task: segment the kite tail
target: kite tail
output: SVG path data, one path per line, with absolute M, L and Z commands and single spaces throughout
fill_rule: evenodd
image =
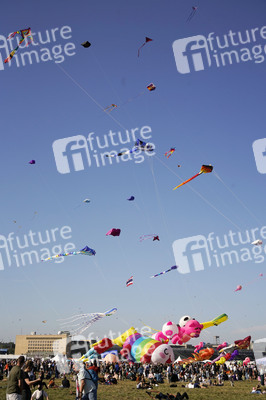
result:
M 141 45 L 138 50 L 138 58 L 140 54 L 140 49 L 147 43 L 145 43 Z
M 10 54 L 5 60 L 4 63 L 8 63 L 10 60 L 11 62 L 11 60 L 17 51 L 19 47 L 19 44 Z
M 198 173 L 189 179 L 185 181 L 179 185 L 174 188 L 173 190 L 175 190 L 180 187 L 194 179 L 199 176 L 202 172 L 200 172 Z

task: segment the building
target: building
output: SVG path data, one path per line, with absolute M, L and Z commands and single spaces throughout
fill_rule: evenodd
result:
M 69 332 L 58 332 L 58 334 L 52 335 L 48 334 L 42 335 L 37 335 L 35 331 L 28 335 L 16 335 L 15 351 L 15 355 L 26 354 L 29 358 L 29 356 L 36 357 L 38 356 L 43 357 L 53 357 L 55 354 L 60 353 L 66 355 L 67 345 L 69 344 L 70 338 Z

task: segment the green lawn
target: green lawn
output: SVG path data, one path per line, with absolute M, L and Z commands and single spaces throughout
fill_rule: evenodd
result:
M 224 387 L 213 387 L 205 389 L 186 389 L 181 387 L 182 383 L 177 383 L 177 388 L 170 388 L 168 384 L 161 384 L 153 390 L 158 390 L 164 393 L 176 394 L 178 391 L 182 394 L 185 390 L 187 392 L 190 400 L 221 400 L 226 399 L 230 400 L 255 399 L 261 395 L 254 394 L 250 394 L 252 387 L 258 385 L 257 381 L 249 382 L 245 381 L 235 382 L 235 386 L 231 387 L 230 383 L 226 381 Z M 150 397 L 147 395 L 145 390 L 136 390 L 136 382 L 126 381 L 119 381 L 117 385 L 108 386 L 106 385 L 99 385 L 98 392 L 98 400 L 121 400 L 125 399 L 132 400 L 139 400 L 144 399 L 148 400 Z M 71 389 L 48 389 L 49 400 L 75 400 L 75 383 L 71 380 Z M 0 400 L 5 400 L 6 381 L 0 381 Z M 59 385 L 62 383 L 60 379 L 55 382 Z

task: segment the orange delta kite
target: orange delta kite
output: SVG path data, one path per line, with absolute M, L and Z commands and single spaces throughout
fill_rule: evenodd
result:
M 175 190 L 185 184 L 189 182 L 194 179 L 200 175 L 204 173 L 211 173 L 213 169 L 213 166 L 211 165 L 202 165 L 200 172 L 195 175 L 189 179 L 183 182 L 179 185 L 174 188 L 173 190 Z

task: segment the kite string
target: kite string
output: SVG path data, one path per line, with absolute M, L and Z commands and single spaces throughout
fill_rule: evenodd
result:
M 260 223 L 260 221 L 258 219 L 249 209 L 243 202 L 232 190 L 222 179 L 214 170 L 213 172 L 215 176 L 226 188 L 236 199 L 242 206 L 256 221 L 256 222 Z
M 228 217 L 224 214 L 208 200 L 201 194 L 195 189 L 191 186 L 189 185 L 188 187 L 195 193 L 205 202 L 219 214 L 222 216 L 234 226 L 239 230 L 241 231 L 243 230 Z M 155 154 L 156 159 L 157 159 L 169 170 L 175 175 L 182 181 L 182 178 L 159 158 Z
M 103 112 L 104 110 L 104 109 L 82 86 L 62 67 L 57 64 L 56 65 L 69 79 L 87 95 Z M 126 131 L 127 130 L 125 126 L 124 126 L 115 118 L 109 113 L 106 114 L 114 121 L 123 129 Z M 134 179 L 140 189 L 139 183 L 139 180 L 137 176 L 136 177 L 135 168 L 134 171 Z M 140 191 L 140 195 L 144 208 L 144 202 L 141 193 L 141 189 Z M 146 219 L 147 217 L 147 216 L 145 212 L 143 210 L 143 214 Z M 149 221 L 149 225 L 151 226 L 151 224 Z
M 57 64 L 56 65 L 70 80 L 86 94 L 97 106 L 99 108 L 104 112 L 104 107 L 101 106 L 94 97 L 89 94 L 71 75 L 62 67 Z M 122 128 L 125 130 L 127 129 L 114 117 L 113 117 L 112 113 L 105 113 Z
M 149 164 L 151 172 L 152 173 L 155 190 L 156 195 L 159 208 L 160 208 L 161 214 L 165 228 L 169 238 L 170 238 L 170 233 L 168 229 L 167 219 L 166 218 L 165 211 L 163 207 L 159 193 L 158 187 L 155 176 L 154 172 L 153 159 L 149 160 Z

